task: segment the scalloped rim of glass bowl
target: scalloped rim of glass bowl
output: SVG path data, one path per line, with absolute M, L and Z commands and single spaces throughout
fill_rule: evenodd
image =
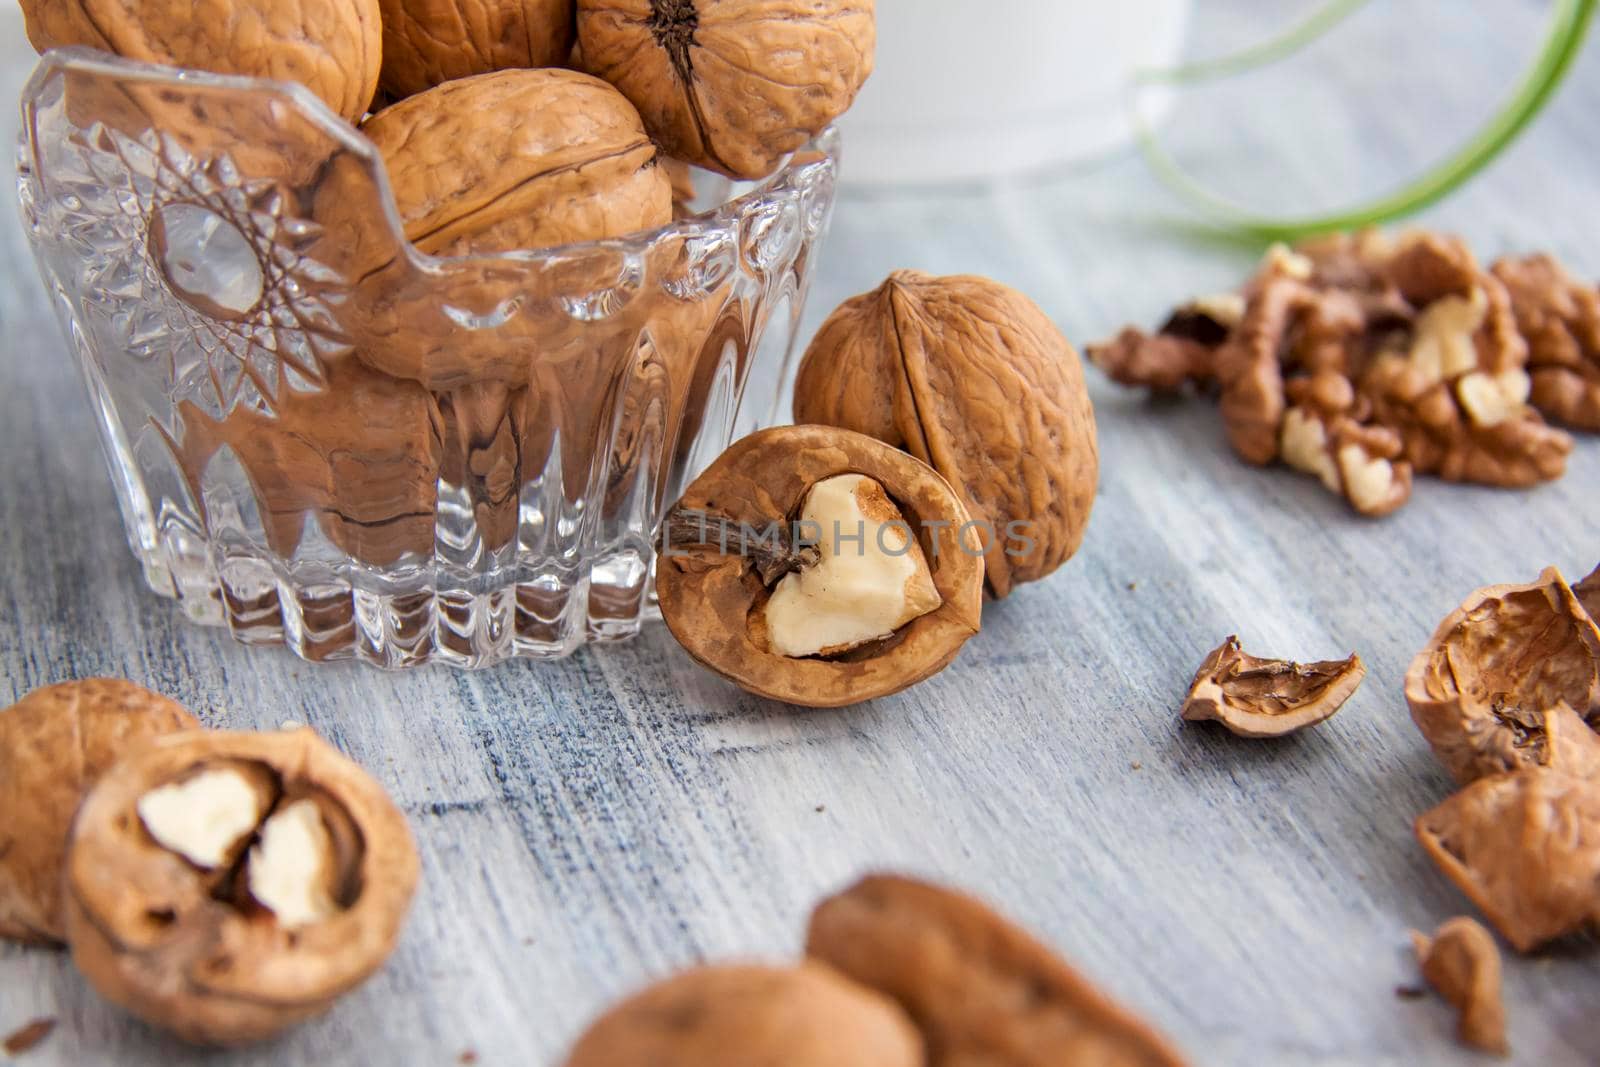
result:
M 751 184 L 735 181 L 735 187 L 751 185 L 714 207 L 651 230 L 641 230 L 620 237 L 542 248 L 440 258 L 420 251 L 407 239 L 383 159 L 375 145 L 354 126 L 337 115 L 308 87 L 291 81 L 222 74 L 137 61 L 92 48 L 73 46 L 45 51 L 21 91 L 21 103 L 37 99 L 50 79 L 69 70 L 176 87 L 199 85 L 224 90 L 269 94 L 284 100 L 323 133 L 355 154 L 371 171 L 380 194 L 385 224 L 417 268 L 430 270 L 444 264 L 491 261 L 534 263 L 561 259 L 588 252 L 623 251 L 675 235 L 694 236 L 724 225 L 737 223 L 750 208 L 771 195 L 798 189 L 797 178 L 815 168 L 837 166 L 839 139 L 837 128 L 830 125 L 767 176 Z M 820 152 L 823 158 L 794 162 L 806 151 Z

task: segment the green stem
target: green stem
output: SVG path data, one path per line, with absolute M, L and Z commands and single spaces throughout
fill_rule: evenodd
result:
M 1366 5 L 1371 0 L 1333 0 L 1315 11 L 1303 21 L 1278 36 L 1229 56 L 1191 62 L 1168 68 L 1148 68 L 1135 73 L 1135 84 L 1162 84 L 1185 85 L 1243 73 L 1287 58 L 1315 41 Z
M 1132 113 L 1140 146 L 1157 176 L 1178 194 L 1231 228 L 1264 240 L 1285 240 L 1379 223 L 1416 212 L 1446 197 L 1485 168 L 1535 119 L 1553 95 L 1579 53 L 1600 0 L 1558 0 L 1550 29 L 1533 67 L 1507 102 L 1466 144 L 1414 180 L 1386 195 L 1327 215 L 1293 218 L 1274 218 L 1259 215 L 1211 191 L 1187 175 L 1160 143 L 1137 105 L 1138 89 L 1152 84 L 1187 85 L 1257 67 L 1295 52 L 1362 6 L 1365 0 L 1335 0 L 1297 27 L 1273 41 L 1231 57 L 1140 74 L 1135 81 Z

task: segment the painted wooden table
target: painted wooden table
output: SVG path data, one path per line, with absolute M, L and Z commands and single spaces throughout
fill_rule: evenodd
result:
M 11 211 L 0 212 L 0 598 L 0 698 L 77 675 L 125 675 L 184 700 L 215 726 L 266 727 L 301 718 L 375 771 L 409 813 L 423 855 L 424 881 L 401 947 L 385 971 L 322 1019 L 227 1063 L 418 1063 L 553 1064 L 587 1019 L 623 991 L 697 960 L 794 955 L 810 904 L 870 868 L 897 868 L 941 878 L 993 898 L 1206 1065 L 1474 1063 L 1450 1039 L 1453 1015 L 1439 1000 L 1396 997 L 1416 977 L 1405 934 L 1467 909 L 1410 838 L 1410 820 L 1449 790 L 1400 699 L 1402 672 L 1439 619 L 1475 585 L 1531 578 L 1547 563 L 1578 576 L 1600 557 L 1600 440 L 1581 442 L 1563 482 L 1522 494 L 1420 483 L 1411 505 L 1385 522 L 1361 521 L 1306 477 L 1239 466 L 1206 403 L 1153 406 L 1094 377 L 1103 455 L 1102 484 L 1086 548 L 1058 575 L 986 610 L 984 629 L 947 672 L 910 692 L 850 710 L 810 713 L 749 698 L 696 668 L 659 626 L 632 644 L 474 674 L 315 667 L 190 626 L 142 586 L 125 546 L 80 387 Z M 1283 206 L 1328 205 L 1383 186 L 1451 145 L 1504 94 L 1537 41 L 1544 5 L 1508 1 L 1458 10 L 1398 1 L 1374 6 L 1287 69 L 1184 101 L 1169 129 L 1181 153 L 1216 182 Z M 1065 174 L 989 188 L 844 199 L 816 286 L 808 322 L 897 266 L 990 274 L 1029 291 L 1079 341 L 1154 319 L 1177 298 L 1237 280 L 1255 252 L 1184 235 L 1180 210 L 1131 155 Z M 1544 122 L 1479 182 L 1424 220 L 1468 234 L 1483 253 L 1551 248 L 1589 276 L 1600 275 L 1600 46 L 1593 47 Z M 1317 659 L 1358 649 L 1371 667 L 1367 683 L 1333 721 L 1290 740 L 1263 743 L 1177 722 L 1176 703 L 1202 654 L 1234 630 L 1256 650 Z M 179 1047 L 98 1001 L 60 953 L 0 947 L 0 1034 L 38 1015 L 60 1020 L 29 1064 L 222 1062 Z M 1506 991 L 1518 1058 L 1547 1065 L 1600 1062 L 1600 954 L 1574 951 L 1507 962 Z M 1203 6 L 1194 49 L 1202 54 L 1259 38 L 1259 5 L 1233 0 Z M 0 17 L 0 98 L 13 99 L 31 62 L 14 9 Z

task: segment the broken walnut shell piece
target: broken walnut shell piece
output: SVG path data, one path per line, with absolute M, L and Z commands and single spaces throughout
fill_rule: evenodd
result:
M 1257 738 L 1282 736 L 1327 720 L 1350 698 L 1365 676 L 1365 666 L 1354 652 L 1345 660 L 1307 663 L 1259 658 L 1242 651 L 1237 636 L 1230 636 L 1207 656 L 1193 679 L 1182 709 L 1182 718 L 1193 721 L 1216 720 L 1238 736 Z
M 1442 923 L 1432 937 L 1412 930 L 1411 937 L 1423 978 L 1459 1011 L 1458 1036 L 1465 1044 L 1502 1056 L 1510 1052 L 1506 1036 L 1506 1017 L 1501 995 L 1501 958 L 1492 935 L 1482 924 L 1467 916 L 1459 916 Z
M 403 816 L 372 777 L 307 728 L 273 732 L 188 732 L 164 737 L 118 763 L 88 794 L 74 824 L 64 879 L 68 932 L 75 964 L 103 996 L 149 1022 L 197 1044 L 232 1045 L 258 1040 L 322 1011 L 380 967 L 393 948 L 418 877 L 418 857 Z M 156 836 L 139 803 L 153 792 L 216 772 L 234 772 L 262 789 L 261 821 L 224 850 L 224 863 L 208 868 L 161 844 L 157 836 L 192 833 L 170 823 Z M 294 811 L 303 834 L 300 847 L 273 851 L 273 827 Z M 297 899 L 329 899 L 333 907 L 285 915 L 264 904 L 258 893 L 283 910 L 286 890 Z M 225 812 L 228 801 L 201 790 L 190 795 L 203 818 Z M 320 819 L 306 818 L 308 802 Z
M 502 71 L 451 81 L 407 98 L 370 117 L 360 127 L 382 154 L 408 241 L 427 254 L 443 256 L 501 253 L 618 237 L 663 226 L 672 220 L 672 187 L 635 109 L 615 89 L 601 80 L 576 72 L 553 68 Z
M 1482 776 L 1545 763 L 1546 712 L 1562 702 L 1588 721 L 1600 711 L 1600 633 L 1556 568 L 1547 568 L 1536 582 L 1525 585 L 1497 585 L 1477 590 L 1441 623 L 1425 648 L 1415 656 L 1405 678 L 1405 694 L 1413 720 L 1444 767 L 1464 785 Z
M 1526 952 L 1556 938 L 1590 929 L 1600 920 L 1600 783 L 1577 778 L 1550 768 L 1537 766 L 1476 780 L 1415 820 L 1415 834 L 1429 856 L 1517 950 Z
M 826 962 L 859 983 L 889 995 L 903 1006 L 926 1039 L 929 1067 L 993 1064 L 1009 1067 L 1060 1067 L 1067 1064 L 1096 1064 L 1105 1067 L 1177 1067 L 1185 1060 L 1148 1026 L 1113 1003 L 1043 945 L 978 900 L 950 890 L 899 876 L 873 875 L 820 904 L 811 916 L 806 945 L 807 956 Z
M 913 271 L 896 271 L 876 290 L 848 300 L 829 316 L 807 350 L 795 380 L 794 421 L 837 426 L 880 439 L 932 466 L 953 485 L 986 536 L 986 589 L 993 598 L 1003 598 L 1018 584 L 1043 578 L 1065 563 L 1082 543 L 1097 489 L 1099 462 L 1095 418 L 1078 354 L 1047 315 L 1025 295 L 998 282 L 975 276 L 937 277 Z
M 924 1067 L 923 1042 L 902 1009 L 885 995 L 856 984 L 821 963 L 806 962 L 796 966 L 720 965 L 693 969 L 657 983 L 615 1005 L 586 1029 L 564 1063 L 568 1067 L 705 1067 L 714 1064 L 781 1064 L 785 1067 Z
M 761 431 L 736 442 L 693 483 L 669 515 L 667 547 L 658 562 L 657 587 L 662 614 L 674 636 L 698 662 L 754 694 L 816 708 L 843 706 L 895 693 L 943 669 L 981 625 L 983 556 L 960 499 L 939 474 L 910 456 L 871 438 L 828 426 L 792 426 Z M 766 611 L 776 586 L 790 573 L 820 565 L 821 551 L 791 536 L 807 496 L 817 483 L 848 473 L 862 475 L 876 483 L 901 514 L 927 567 L 939 605 L 899 626 L 891 636 L 833 655 L 787 656 L 773 648 Z
M 577 31 L 584 68 L 614 84 L 639 109 L 654 140 L 671 156 L 741 179 L 758 179 L 772 172 L 786 154 L 799 148 L 846 111 L 872 70 L 876 37 L 874 0 L 577 0 Z
M 57 943 L 66 940 L 61 894 L 62 871 L 72 819 L 87 789 L 119 759 L 161 734 L 200 728 L 200 722 L 177 702 L 121 679 L 95 678 L 61 683 L 34 690 L 0 714 L 0 937 L 36 943 Z

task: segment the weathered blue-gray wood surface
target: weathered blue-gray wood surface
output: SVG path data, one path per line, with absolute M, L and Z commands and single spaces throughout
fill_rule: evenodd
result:
M 63 677 L 123 674 L 183 699 L 215 725 L 262 727 L 302 718 L 374 770 L 410 814 L 424 858 L 424 882 L 402 946 L 386 970 L 325 1018 L 227 1063 L 451 1063 L 469 1049 L 485 1064 L 552 1064 L 588 1018 L 622 991 L 695 960 L 793 954 L 811 902 L 871 867 L 898 867 L 948 880 L 993 898 L 1207 1065 L 1474 1063 L 1451 1043 L 1452 1015 L 1437 999 L 1398 1000 L 1394 986 L 1416 980 L 1405 933 L 1467 909 L 1412 841 L 1409 821 L 1449 788 L 1404 712 L 1402 671 L 1440 618 L 1475 585 L 1531 578 L 1547 563 L 1581 575 L 1600 555 L 1600 440 L 1581 443 L 1564 482 L 1521 495 L 1420 483 L 1412 504 L 1387 522 L 1359 521 L 1307 478 L 1238 465 L 1205 404 L 1153 408 L 1096 380 L 1104 476 L 1087 547 L 1061 574 L 987 610 L 984 630 L 949 671 L 908 693 L 845 712 L 800 712 L 747 697 L 698 670 L 658 626 L 634 644 L 476 674 L 317 668 L 189 626 L 142 586 L 126 549 L 79 386 L 11 210 L 0 217 L 0 599 L 0 699 Z M 1379 189 L 1453 143 L 1507 91 L 1535 45 L 1545 4 L 1444 5 L 1431 1 L 1375 5 L 1290 69 L 1185 103 L 1170 130 L 1188 158 L 1219 181 L 1285 208 Z M 1028 290 L 1079 341 L 1155 317 L 1176 298 L 1238 279 L 1253 253 L 1178 235 L 1167 223 L 1182 214 L 1132 156 L 997 188 L 844 200 L 821 269 L 808 322 L 896 267 L 987 273 Z M 1467 233 L 1483 252 L 1552 248 L 1589 276 L 1600 276 L 1600 45 L 1593 46 L 1545 120 L 1484 178 L 1424 220 Z M 1233 630 L 1253 649 L 1311 658 L 1359 650 L 1371 667 L 1367 683 L 1336 719 L 1290 741 L 1256 743 L 1176 721 L 1176 702 L 1201 654 Z M 100 1003 L 58 953 L 0 947 L 0 1034 L 37 1015 L 61 1024 L 26 1063 L 223 1063 L 185 1050 Z M 1507 963 L 1506 992 L 1518 1060 L 1552 1065 L 1600 1062 L 1600 955 L 1576 951 Z M 1265 4 L 1201 3 L 1197 52 L 1258 39 Z M 13 10 L 0 17 L 0 99 L 13 99 L 32 61 Z

